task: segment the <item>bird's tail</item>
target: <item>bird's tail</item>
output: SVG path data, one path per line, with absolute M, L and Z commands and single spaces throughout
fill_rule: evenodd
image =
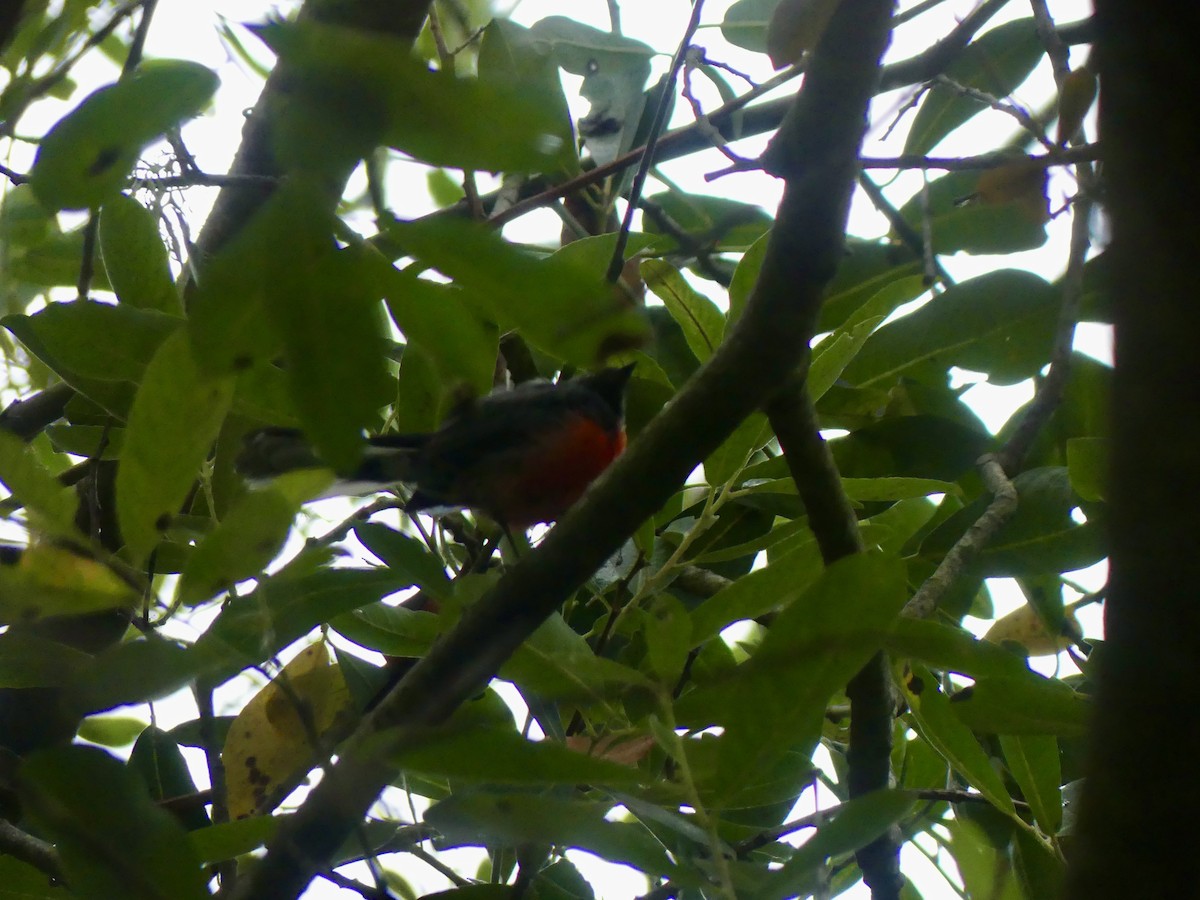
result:
M 365 494 L 386 490 L 398 484 L 411 481 L 414 457 L 429 439 L 427 434 L 392 434 L 369 438 L 359 465 L 353 472 L 338 472 L 338 480 L 324 496 Z M 249 433 L 235 462 L 238 472 L 250 482 L 264 482 L 276 476 L 295 470 L 326 467 L 304 434 L 298 429 L 271 427 Z

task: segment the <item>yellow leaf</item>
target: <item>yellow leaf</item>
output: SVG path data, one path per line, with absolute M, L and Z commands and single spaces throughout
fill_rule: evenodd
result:
M 45 618 L 64 615 L 81 615 L 108 609 L 131 608 L 140 600 L 140 594 L 133 586 L 102 562 L 78 552 L 70 547 L 44 540 L 36 540 L 20 552 L 15 564 L 0 566 L 0 625 L 17 621 L 30 622 Z
M 1046 629 L 1043 621 L 1032 606 L 1024 605 L 995 621 L 984 636 L 986 640 L 999 644 L 1009 641 L 1022 645 L 1031 656 L 1042 656 L 1055 655 L 1072 644 L 1071 634 L 1081 635 L 1081 629 L 1073 611 L 1065 610 L 1063 634 L 1052 635 Z
M 323 642 L 306 648 L 294 659 L 242 709 L 230 728 L 222 755 L 226 773 L 227 799 L 231 820 L 268 812 L 268 802 L 280 785 L 291 783 L 311 767 L 315 750 L 312 735 L 323 736 L 351 712 L 351 699 L 339 666 L 331 663 L 327 645 Z
M 804 53 L 813 49 L 841 0 L 782 0 L 776 8 L 768 25 L 766 37 L 767 51 L 775 70 L 800 61 Z
M 1069 73 L 1062 84 L 1059 97 L 1056 142 L 1060 145 L 1065 145 L 1077 134 L 1085 116 L 1095 100 L 1097 93 L 1097 78 L 1088 66 L 1084 66 Z

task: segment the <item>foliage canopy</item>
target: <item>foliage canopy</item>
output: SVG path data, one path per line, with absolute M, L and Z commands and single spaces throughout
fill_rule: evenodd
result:
M 773 302 L 770 274 L 797 226 L 793 212 L 680 187 L 663 166 L 757 134 L 775 135 L 761 161 L 733 157 L 735 170 L 764 167 L 796 186 L 788 126 L 853 16 L 890 15 L 878 1 L 739 0 L 695 34 L 678 78 L 652 79 L 682 34 L 649 44 L 560 15 L 522 26 L 479 2 L 307 3 L 305 13 L 223 33 L 246 70 L 269 50 L 273 67 L 228 176 L 202 173 L 187 148 L 194 119 L 208 115 L 218 74 L 193 61 L 141 58 L 155 3 L 27 0 L 0 33 L 0 134 L 10 154 L 0 212 L 0 325 L 13 402 L 0 418 L 0 473 L 13 543 L 0 566 L 0 816 L 0 882 L 25 897 L 107 897 L 296 896 L 257 880 L 248 854 L 287 858 L 299 807 L 344 839 L 304 866 L 344 887 L 353 861 L 400 897 L 432 884 L 411 855 L 452 874 L 451 894 L 594 897 L 571 848 L 641 872 L 651 896 L 832 897 L 866 878 L 875 898 L 919 896 L 896 858 L 901 843 L 918 847 L 973 897 L 1049 898 L 1061 891 L 1091 707 L 1092 663 L 1073 611 L 1091 602 L 1070 575 L 1105 558 L 1109 368 L 1070 349 L 1077 321 L 1109 322 L 1105 252 L 1089 248 L 1095 77 L 1064 45 L 1088 34 L 989 1 L 954 24 L 938 4 L 902 4 L 893 22 L 927 36 L 909 59 L 864 62 L 880 93 L 870 134 L 898 119 L 901 155 L 814 171 L 873 204 L 891 225 L 885 237 L 844 235 L 845 211 L 830 213 L 832 265 L 812 277 L 823 298 L 805 334 L 776 328 L 796 348 L 818 335 L 800 378 L 766 384 L 764 372 L 798 370 L 765 345 L 762 370 L 741 364 L 703 400 L 724 434 L 694 426 L 701 469 L 638 491 L 666 501 L 622 532 L 595 514 L 599 569 L 557 577 L 539 547 L 466 513 L 420 519 L 402 514 L 403 492 L 353 506 L 309 506 L 331 483 L 328 470 L 295 472 L 250 490 L 232 465 L 245 435 L 263 426 L 301 427 L 333 470 L 353 470 L 371 433 L 433 429 L 466 391 L 635 361 L 628 413 L 632 458 L 698 373 L 715 372 Z M 450 678 L 437 648 L 468 646 L 495 593 L 539 570 L 556 591 L 501 626 L 512 653 L 479 643 Z M 1033 381 L 1037 397 L 993 435 L 963 398 L 962 369 L 998 386 Z M 335 821 L 291 790 L 320 768 L 383 802 Z M 763 99 L 721 56 L 739 48 L 774 62 L 801 98 Z M 561 235 L 522 243 L 500 226 L 549 205 L 562 217 Z M 1015 254 L 1045 246 L 1048 227 L 1064 240 L 1053 281 L 1025 269 Z M 125 68 L 92 91 L 73 82 L 79 61 L 99 56 Z M 420 169 L 434 211 L 418 214 L 389 173 Z M 998 618 L 987 579 L 1014 579 L 1027 605 Z M 191 221 L 180 198 L 206 184 L 222 191 L 208 221 Z M 450 871 L 437 854 L 459 846 L 483 848 L 479 871 Z M 664 134 L 652 122 L 677 99 L 698 114 Z M 633 175 L 647 139 L 658 145 L 646 190 Z M 1070 676 L 1027 662 L 1071 648 Z M 35 135 L 23 130 L 57 99 L 70 107 Z M 167 731 L 149 709 L 193 710 Z M 628 234 L 618 220 L 631 196 L 639 211 Z M 864 111 L 834 109 L 853 135 Z M 579 516 L 604 506 L 605 478 Z M 969 155 L 932 158 L 942 146 L 970 146 Z M 996 619 L 983 639 L 963 622 Z M 881 188 L 875 170 L 905 175 Z

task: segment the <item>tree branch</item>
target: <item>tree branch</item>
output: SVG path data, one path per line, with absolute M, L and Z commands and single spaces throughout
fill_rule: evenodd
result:
M 47 875 L 50 879 L 61 882 L 63 878 L 60 859 L 54 846 L 21 830 L 5 819 L 0 819 L 0 854 L 9 855 L 30 865 Z
M 1105 652 L 1099 660 L 1098 701 L 1078 826 L 1072 835 L 1067 898 L 1190 897 L 1196 891 L 1194 848 L 1200 829 L 1194 816 L 1200 797 L 1195 771 L 1200 735 L 1194 708 L 1200 685 L 1195 649 L 1200 627 L 1195 511 L 1200 502 L 1200 471 L 1195 454 L 1200 440 L 1200 355 L 1195 342 L 1200 329 L 1195 273 L 1200 245 L 1195 219 L 1200 203 L 1200 182 L 1192 171 L 1194 112 L 1200 100 L 1200 61 L 1194 41 L 1200 30 L 1200 7 L 1097 0 L 1097 58 L 1100 70 L 1100 133 L 1106 149 L 1105 178 L 1113 233 L 1109 249 L 1116 343 L 1112 406 L 1112 456 L 1109 499 L 1111 581 L 1105 606 Z
M 795 382 L 776 395 L 767 407 L 769 419 L 783 450 L 826 565 L 845 557 L 863 551 L 863 545 L 856 515 L 843 487 L 838 469 L 826 442 L 819 433 L 816 413 L 805 387 Z M 895 711 L 889 666 L 885 654 L 879 651 L 846 686 L 851 708 L 847 779 L 851 798 L 889 787 L 893 716 Z M 904 884 L 899 870 L 900 830 L 893 828 L 856 852 L 856 860 L 874 899 L 897 897 Z

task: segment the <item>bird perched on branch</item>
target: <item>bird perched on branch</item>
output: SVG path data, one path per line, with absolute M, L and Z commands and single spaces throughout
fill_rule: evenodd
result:
M 406 483 L 415 489 L 405 508 L 410 512 L 468 508 L 485 513 L 507 528 L 522 528 L 559 519 L 625 448 L 624 400 L 633 365 L 611 368 L 554 383 L 529 381 L 512 389 L 496 391 L 455 411 L 436 432 L 369 437 L 361 464 L 355 472 L 345 474 L 333 492 L 344 494 L 370 493 Z M 270 427 L 248 435 L 236 466 L 247 479 L 262 480 L 291 470 L 323 466 L 300 430 Z

